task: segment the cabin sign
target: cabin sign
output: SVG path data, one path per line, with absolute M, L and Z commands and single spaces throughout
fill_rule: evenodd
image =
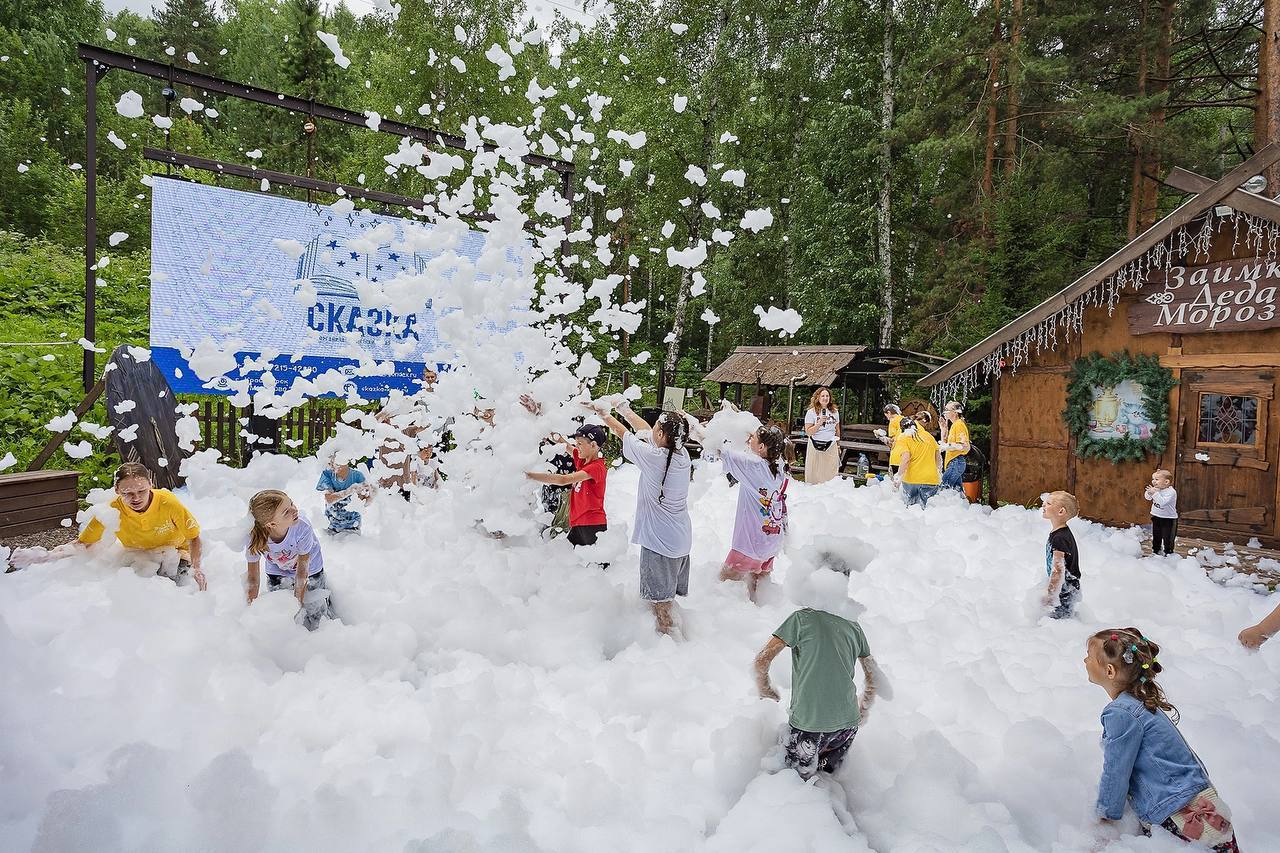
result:
M 1168 333 L 1188 334 L 1256 330 L 1280 327 L 1280 315 L 1277 304 L 1277 292 L 1280 287 L 1280 263 L 1263 259 L 1238 259 L 1195 267 L 1177 266 L 1149 275 L 1138 301 L 1128 307 L 1128 326 L 1131 334 Z

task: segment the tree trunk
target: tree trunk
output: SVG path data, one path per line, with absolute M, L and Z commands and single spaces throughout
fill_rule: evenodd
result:
M 992 191 L 997 130 L 1000 63 L 1002 32 L 1000 21 L 1000 0 L 990 0 L 993 19 L 993 29 L 988 55 L 988 76 L 986 88 L 987 112 L 987 127 L 984 151 L 984 166 L 982 182 L 982 195 L 984 199 L 989 198 Z M 984 211 L 984 225 L 986 216 Z
M 1130 240 L 1137 236 L 1144 196 L 1143 175 L 1146 148 L 1144 123 L 1140 124 L 1135 122 L 1130 129 L 1131 146 L 1133 150 L 1133 161 L 1129 212 L 1127 224 L 1127 235 Z M 1140 5 L 1138 27 L 1139 53 L 1139 64 L 1137 86 L 1137 98 L 1141 100 L 1145 98 L 1148 73 L 1148 59 L 1146 26 L 1148 5 L 1146 0 L 1142 0 Z
M 895 19 L 892 0 L 882 0 L 883 40 L 881 65 L 882 85 L 880 159 L 881 178 L 877 211 L 878 225 L 878 249 L 881 277 L 881 318 L 878 343 L 882 349 L 891 346 L 894 327 L 894 300 L 892 270 L 892 180 L 891 135 L 894 114 L 895 92 L 893 49 Z
M 1020 46 L 1022 35 L 1023 0 L 1012 0 L 1012 16 L 1010 34 L 1010 46 L 1006 78 L 1006 109 L 1004 155 L 1004 172 L 1006 176 L 1012 175 L 1016 170 L 1018 162 L 1017 157 L 1018 122 L 1020 103 L 1020 81 L 1021 69 Z
M 672 326 L 663 365 L 663 375 L 660 387 L 665 388 L 668 382 L 675 382 L 674 375 L 680 353 L 680 344 L 684 331 L 691 284 L 691 270 L 681 267 L 679 283 L 675 303 L 673 309 Z
M 1159 185 L 1156 179 L 1161 169 L 1161 151 L 1167 111 L 1167 99 L 1160 102 L 1151 116 L 1148 153 L 1145 162 L 1144 193 L 1142 209 L 1139 219 L 1139 231 L 1144 230 L 1154 224 L 1159 210 L 1158 195 Z M 1162 0 L 1160 23 L 1156 53 L 1156 78 L 1152 87 L 1153 94 L 1163 95 L 1168 93 L 1171 60 L 1173 23 L 1176 0 Z
M 1259 90 L 1255 127 L 1254 150 L 1260 149 L 1266 144 L 1280 139 L 1280 0 L 1264 0 L 1263 17 L 1263 32 L 1260 45 Z M 1268 194 L 1274 196 L 1280 193 L 1280 165 L 1272 165 L 1264 172 L 1268 182 Z

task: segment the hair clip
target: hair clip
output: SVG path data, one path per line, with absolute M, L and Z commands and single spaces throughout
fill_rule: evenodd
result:
M 1126 649 L 1122 655 L 1122 659 L 1125 664 L 1132 664 L 1134 661 L 1134 654 L 1132 650 Z
M 1118 634 L 1113 632 L 1110 636 L 1111 641 L 1112 640 L 1118 640 L 1119 638 Z
M 1145 676 L 1140 676 L 1138 680 L 1140 682 L 1138 683 L 1143 683 L 1147 680 Z
M 1149 669 L 1150 664 L 1146 663 L 1143 663 L 1142 666 L 1143 669 Z

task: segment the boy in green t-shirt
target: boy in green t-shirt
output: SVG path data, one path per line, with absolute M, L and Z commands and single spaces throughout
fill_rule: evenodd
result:
M 795 768 L 805 780 L 819 771 L 833 773 L 838 769 L 875 697 L 874 665 L 863 630 L 857 622 L 818 609 L 804 608 L 792 613 L 774 633 L 755 660 L 757 683 L 761 697 L 777 701 L 780 697 L 770 683 L 768 671 L 773 660 L 785 646 L 792 649 L 793 679 L 789 721 L 791 729 L 786 745 L 786 765 Z M 855 661 L 861 661 L 864 675 L 864 692 L 859 700 L 854 683 Z

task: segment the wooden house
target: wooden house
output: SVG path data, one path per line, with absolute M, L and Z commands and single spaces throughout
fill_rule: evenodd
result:
M 1280 203 L 1240 187 L 1280 157 L 1280 149 L 1273 143 L 1217 182 L 1175 168 L 1165 184 L 1195 195 L 1117 252 L 1058 293 L 921 380 L 940 399 L 962 398 L 973 388 L 989 384 L 993 391 L 991 435 L 991 501 L 1031 504 L 1047 491 L 1064 489 L 1077 495 L 1083 516 L 1116 526 L 1149 522 L 1149 506 L 1142 494 L 1154 469 L 1169 469 L 1178 492 L 1179 535 L 1244 544 L 1255 538 L 1268 549 L 1280 546 L 1280 520 L 1275 509 L 1280 493 L 1280 299 Z M 1147 381 L 1124 381 L 1127 369 Z

